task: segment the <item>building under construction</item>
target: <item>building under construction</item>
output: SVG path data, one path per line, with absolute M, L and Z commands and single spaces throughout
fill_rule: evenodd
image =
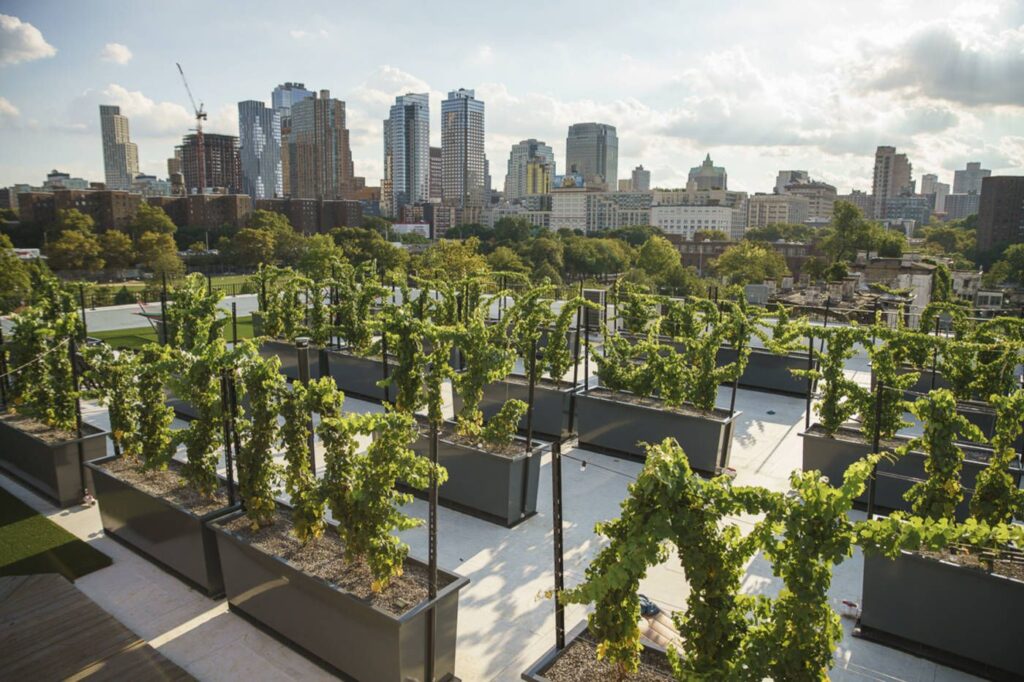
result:
M 223 194 L 238 194 L 242 192 L 241 179 L 241 166 L 238 136 L 204 133 L 203 138 L 205 174 L 206 183 L 203 192 L 210 191 Z M 181 160 L 181 170 L 184 177 L 185 187 L 188 194 L 200 193 L 201 176 L 198 135 L 194 133 L 183 137 L 182 145 L 176 148 L 176 154 Z

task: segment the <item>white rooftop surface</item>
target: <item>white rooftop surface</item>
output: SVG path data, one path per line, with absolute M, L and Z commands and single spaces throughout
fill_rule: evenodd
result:
M 541 593 L 553 587 L 552 505 L 550 455 L 542 465 L 537 515 L 511 530 L 441 507 L 439 514 L 439 566 L 471 578 L 460 596 L 456 674 L 466 682 L 519 680 L 521 672 L 554 645 L 554 604 Z M 330 679 L 324 671 L 228 611 L 226 602 L 210 600 L 103 535 L 96 507 L 58 510 L 4 477 L 0 483 L 114 559 L 114 565 L 78 579 L 78 588 L 181 667 L 201 680 L 249 680 Z M 736 399 L 737 419 L 730 465 L 737 470 L 737 483 L 762 485 L 777 490 L 787 490 L 789 473 L 800 466 L 805 400 L 740 389 Z M 578 461 L 563 460 L 566 585 L 575 585 L 602 542 L 593 532 L 595 522 L 616 517 L 628 485 L 641 469 L 641 464 L 574 448 L 564 454 L 593 463 L 582 471 Z M 839 646 L 832 680 L 944 681 L 977 679 L 934 663 L 852 637 L 853 620 L 843 618 L 845 636 Z M 673 560 L 651 570 L 640 591 L 667 610 L 683 607 L 687 593 L 685 575 Z M 862 562 L 859 552 L 835 569 L 830 598 L 841 613 L 841 600 L 860 601 Z M 756 556 L 748 568 L 744 590 L 770 593 L 780 588 L 767 562 Z M 402 533 L 415 557 L 427 557 L 426 527 Z M 104 427 L 107 417 L 104 409 L 87 405 L 87 421 Z M 568 607 L 565 622 L 570 629 L 586 616 L 583 607 Z M 382 409 L 364 401 L 347 399 L 345 409 L 362 412 Z M 427 504 L 416 499 L 405 511 L 425 520 Z M 718 404 L 728 406 L 729 388 L 721 389 Z M 856 364 L 858 381 L 866 377 L 866 366 Z

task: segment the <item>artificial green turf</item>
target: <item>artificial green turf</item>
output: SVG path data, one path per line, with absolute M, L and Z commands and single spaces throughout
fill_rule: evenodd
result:
M 135 348 L 158 341 L 156 331 L 150 326 L 126 329 L 90 332 L 89 336 L 105 341 L 111 346 L 117 348 Z M 237 325 L 238 339 L 253 338 L 253 330 L 251 316 L 238 317 Z M 229 320 L 224 329 L 224 338 L 228 341 L 232 341 L 232 328 Z
M 38 513 L 4 489 L 0 487 L 0 575 L 21 575 L 51 573 L 59 573 L 72 581 L 79 577 L 108 566 L 112 563 L 110 558 Z

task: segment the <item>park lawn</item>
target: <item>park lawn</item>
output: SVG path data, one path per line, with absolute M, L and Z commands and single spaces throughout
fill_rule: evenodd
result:
M 0 489 L 0 576 L 52 573 L 56 572 L 73 581 L 77 578 L 110 565 L 112 561 L 109 557 L 38 513 L 6 490 Z
M 90 332 L 89 336 L 104 341 L 109 345 L 115 348 L 137 348 L 149 343 L 157 342 L 158 338 L 155 329 L 151 326 L 126 329 Z M 251 316 L 239 317 L 237 323 L 239 339 L 253 338 L 253 330 Z M 232 328 L 229 320 L 224 329 L 224 337 L 229 343 L 232 339 Z

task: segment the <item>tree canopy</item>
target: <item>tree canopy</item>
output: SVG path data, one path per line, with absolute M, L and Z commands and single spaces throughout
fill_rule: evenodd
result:
M 742 285 L 780 279 L 790 273 L 784 258 L 772 248 L 755 242 L 745 240 L 729 247 L 717 258 L 712 263 L 712 268 L 717 275 L 725 278 L 732 284 Z

